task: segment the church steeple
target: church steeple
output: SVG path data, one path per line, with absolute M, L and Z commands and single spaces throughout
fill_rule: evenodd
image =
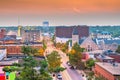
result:
M 78 31 L 76 27 L 73 29 L 72 35 L 78 35 Z
M 80 44 L 79 43 L 79 33 L 77 28 L 76 27 L 73 29 L 72 36 L 72 46 L 76 43 Z

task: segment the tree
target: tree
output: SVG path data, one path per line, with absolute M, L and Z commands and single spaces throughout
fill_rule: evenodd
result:
M 120 45 L 119 45 L 116 51 L 118 53 L 120 53 Z
M 55 46 L 56 46 L 55 35 L 52 36 L 52 41 L 54 45 Z
M 32 56 L 33 55 L 34 55 L 38 53 L 38 49 L 36 48 L 31 48 L 30 52 Z
M 40 48 L 39 51 L 38 51 L 40 56 L 44 56 L 44 52 L 45 52 L 44 48 Z
M 41 68 L 45 68 L 49 65 L 48 64 L 46 60 L 41 60 L 40 63 Z
M 47 65 L 48 67 L 47 62 L 46 60 L 43 60 L 39 62 L 35 60 L 32 56 L 29 56 L 25 58 L 24 57 L 23 62 L 19 68 L 21 68 L 20 73 L 16 78 L 16 80 L 52 80 L 52 79 L 47 70 Z M 39 69 L 39 73 L 38 70 L 35 69 L 35 67 L 40 67 L 41 65 L 40 71 Z
M 86 63 L 86 67 L 91 69 L 95 64 L 95 60 L 94 60 L 91 58 L 87 60 Z
M 38 49 L 36 48 L 35 48 L 28 46 L 22 46 L 21 48 L 21 52 L 25 54 L 23 55 L 29 56 L 33 56 L 37 54 L 38 53 Z
M 62 46 L 61 49 L 64 53 L 68 53 L 68 46 L 69 42 L 67 40 L 67 42 L 60 45 Z
M 3 71 L 6 72 L 12 72 L 12 69 L 9 67 L 7 66 L 3 68 Z
M 47 48 L 45 40 L 43 40 L 43 49 L 45 50 Z
M 60 68 L 60 66 L 62 62 L 61 63 L 61 58 L 57 51 L 53 51 L 53 52 L 50 53 L 52 54 L 47 55 L 48 65 L 48 69 L 49 67 L 50 72 L 55 72 L 59 69 L 57 68 Z
M 59 67 L 61 66 L 57 67 L 54 69 L 54 72 L 59 73 L 61 71 L 63 71 L 67 68 Z
M 81 61 L 82 57 L 82 54 L 81 54 L 84 50 L 84 49 L 80 47 L 76 42 L 73 46 L 71 52 L 70 50 L 69 59 L 70 64 L 78 68 L 80 68 Z
M 31 49 L 31 47 L 29 46 L 22 46 L 21 48 L 21 52 L 25 54 L 23 55 L 30 55 Z
M 47 68 L 48 64 L 46 60 L 41 60 L 40 63 L 41 68 L 40 69 L 40 75 L 38 76 L 39 80 L 52 80 L 52 79 L 48 73 L 48 69 Z

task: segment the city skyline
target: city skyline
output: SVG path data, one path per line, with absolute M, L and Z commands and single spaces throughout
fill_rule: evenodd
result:
M 42 25 L 42 22 L 45 21 L 49 21 L 49 22 L 51 26 L 68 25 L 120 25 L 120 5 L 120 1 L 118 0 L 0 0 L 0 26 L 16 26 L 20 24 L 21 25 L 31 25 L 35 26 Z M 19 17 L 19 21 L 18 19 Z

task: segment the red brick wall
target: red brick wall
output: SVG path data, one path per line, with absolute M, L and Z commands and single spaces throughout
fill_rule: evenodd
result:
M 94 71 L 96 76 L 102 76 L 108 80 L 115 80 L 115 77 L 110 73 L 105 70 L 101 67 L 99 65 L 95 64 L 95 68 Z
M 0 46 L 0 48 L 4 48 L 3 47 L 7 49 L 7 54 L 20 54 L 21 52 L 21 47 L 23 46 Z M 37 48 L 41 48 L 43 46 L 31 46 Z
M 3 38 L 4 38 L 5 33 L 6 35 L 6 30 L 5 29 L 1 29 L 0 32 L 0 39 Z

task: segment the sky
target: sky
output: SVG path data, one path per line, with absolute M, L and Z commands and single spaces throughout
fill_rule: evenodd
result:
M 49 21 L 49 23 L 51 26 L 68 25 L 120 25 L 120 0 L 0 0 L 0 26 L 8 26 L 21 25 L 25 26 L 25 25 L 29 26 L 31 25 L 35 26 L 42 25 L 42 22 L 45 21 Z

